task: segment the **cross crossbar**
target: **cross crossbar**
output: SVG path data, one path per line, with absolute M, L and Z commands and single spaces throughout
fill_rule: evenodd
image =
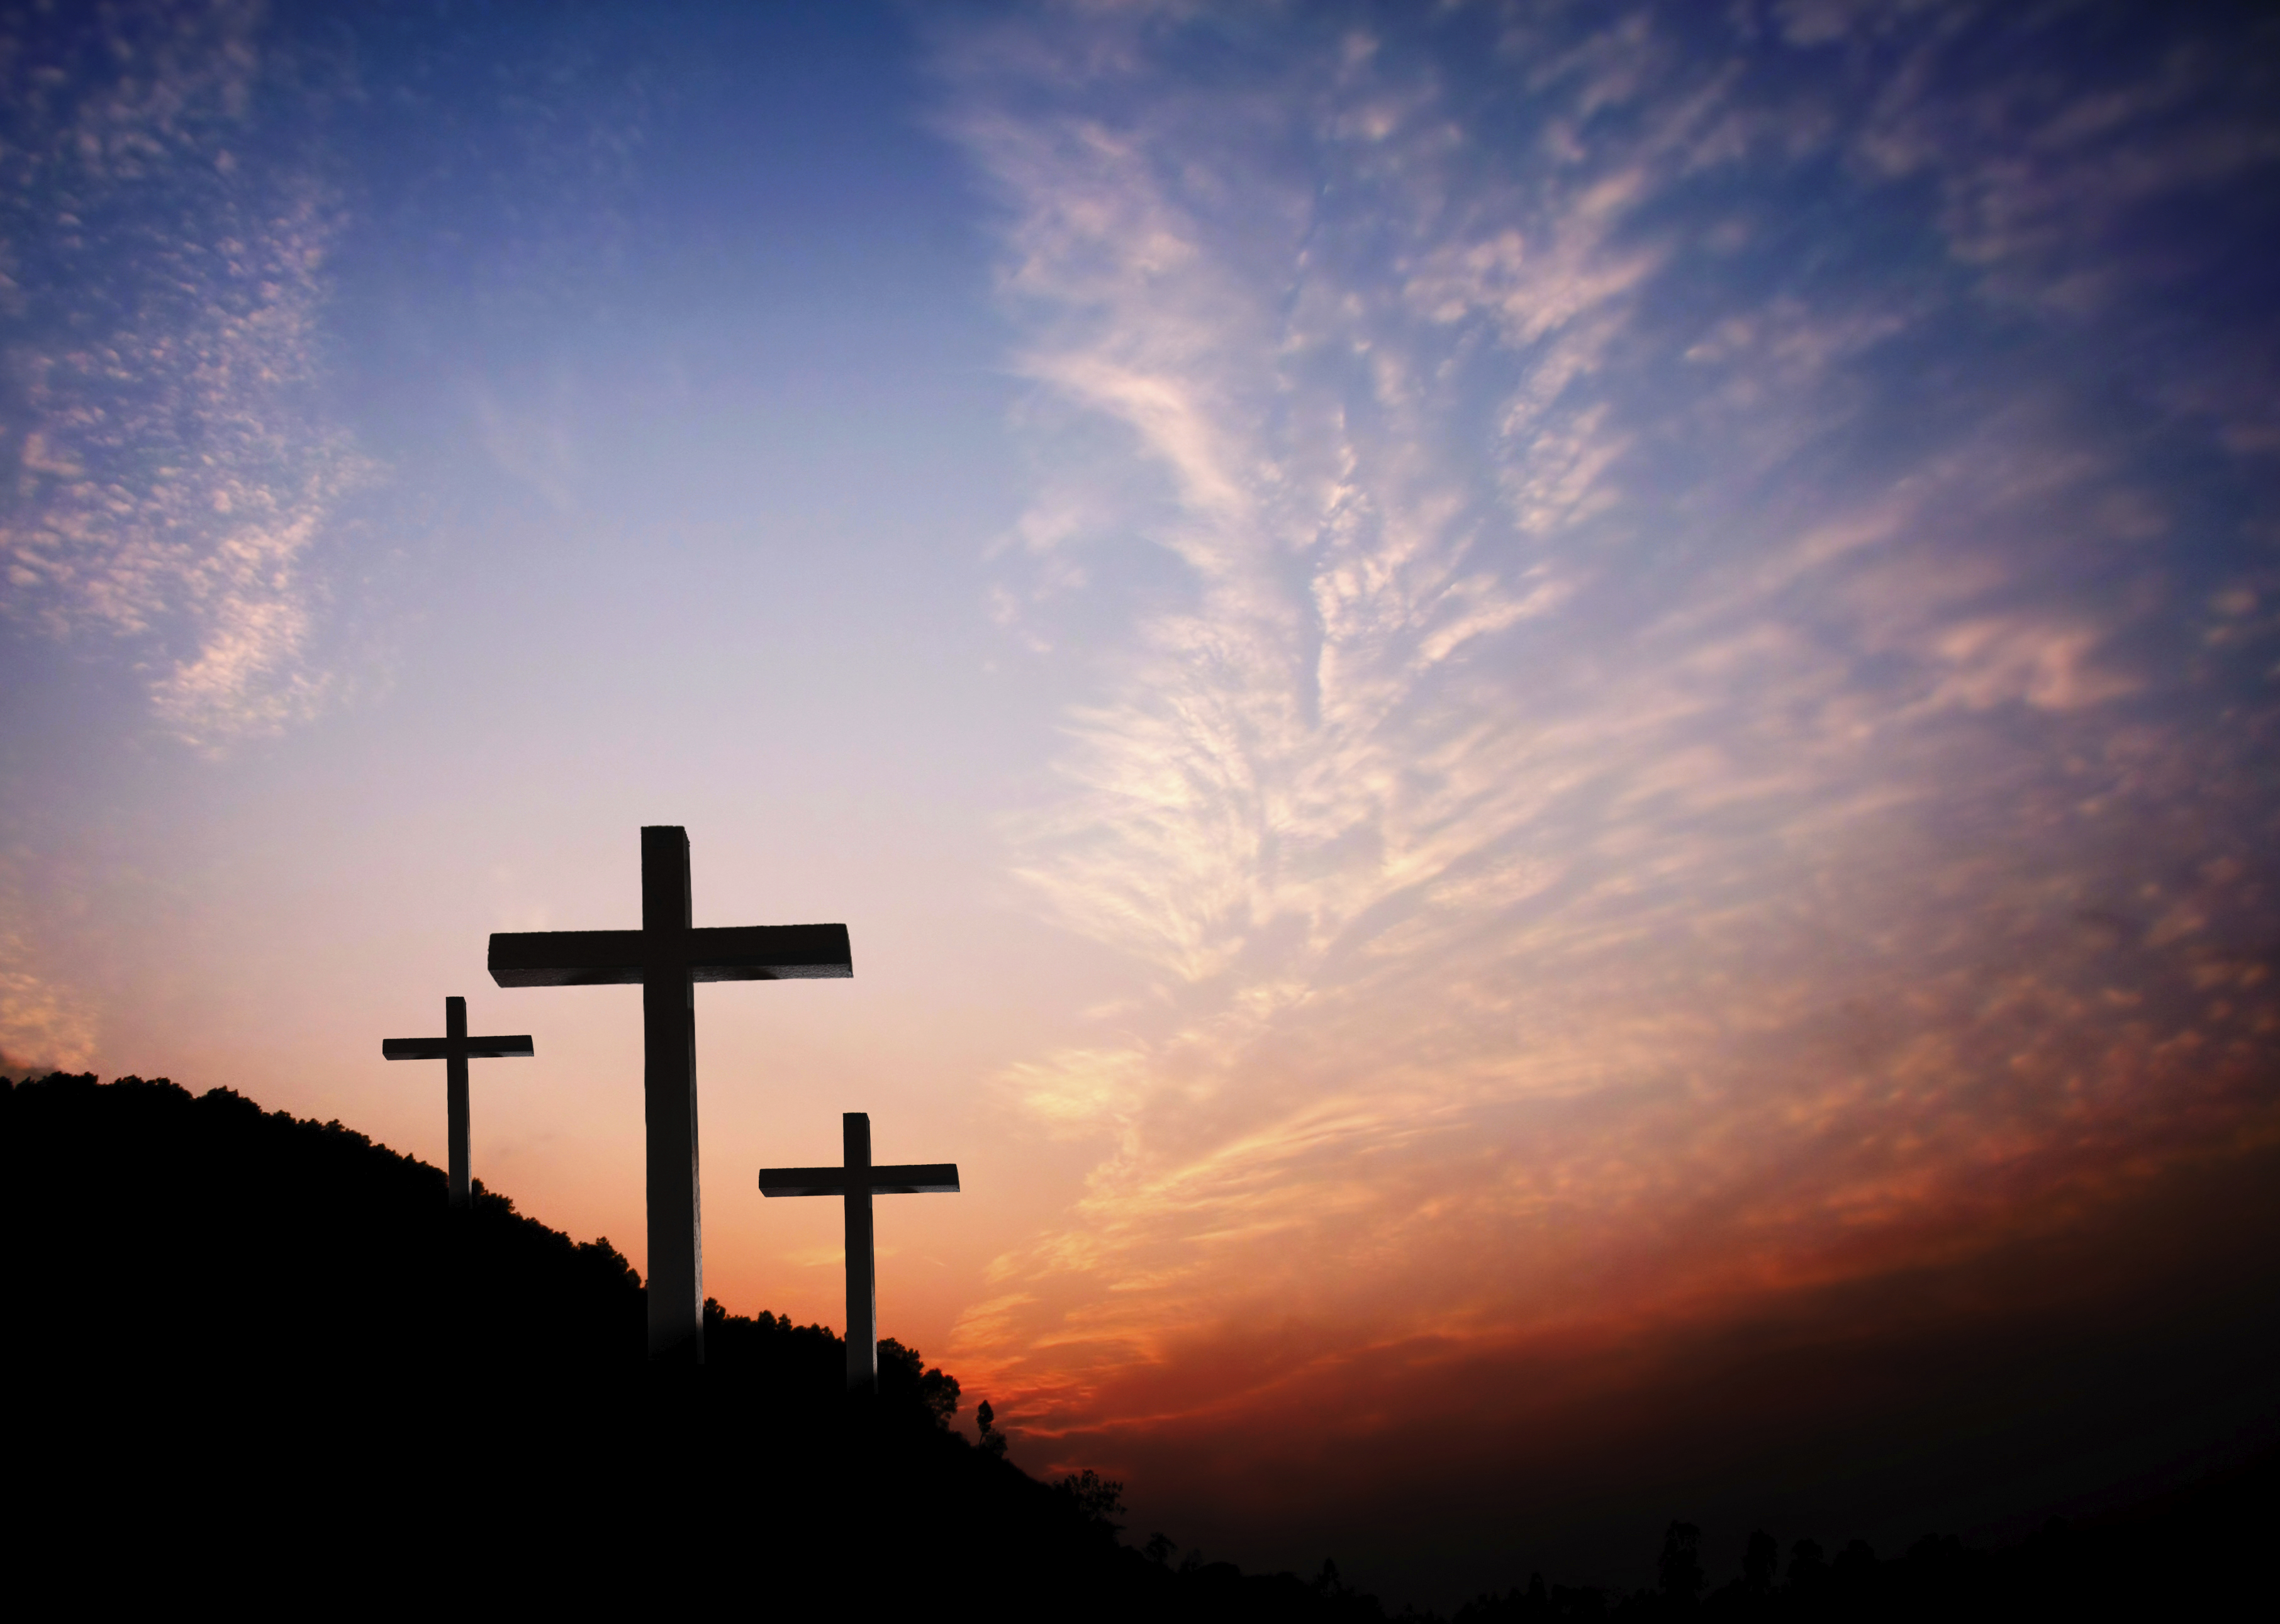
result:
M 497 933 L 490 937 L 489 966 L 496 982 L 504 987 L 570 986 L 641 983 L 659 959 L 697 982 L 849 978 L 852 973 L 849 935 L 843 923 L 767 927 L 700 927 L 669 933 L 634 930 Z
M 874 1166 L 865 1184 L 873 1194 L 959 1193 L 958 1173 L 954 1164 Z M 844 1196 L 850 1188 L 845 1170 L 838 1167 L 761 1169 L 759 1186 L 764 1197 Z
M 470 1037 L 462 1039 L 441 1038 L 384 1039 L 382 1046 L 383 1058 L 390 1060 L 494 1058 L 529 1058 L 535 1055 L 532 1038 L 528 1034 L 508 1036 Z

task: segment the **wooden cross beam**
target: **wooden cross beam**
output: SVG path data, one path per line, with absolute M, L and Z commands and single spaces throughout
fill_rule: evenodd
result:
M 850 942 L 844 924 L 725 928 L 692 927 L 689 838 L 681 826 L 642 828 L 643 926 L 637 930 L 493 934 L 489 943 L 489 971 L 500 987 L 640 984 L 643 988 L 647 1174 L 649 1345 L 652 1356 L 703 1360 L 703 1303 L 692 985 L 697 982 L 851 977 Z
M 960 1188 L 955 1164 L 873 1166 L 871 1159 L 869 1116 L 864 1112 L 847 1112 L 843 1117 L 843 1166 L 839 1167 L 762 1168 L 758 1178 L 763 1197 L 839 1196 L 844 1197 L 848 1385 L 851 1391 L 874 1391 L 877 1382 L 877 1345 L 874 1254 L 872 1198 L 875 1195 L 913 1193 L 957 1193 Z
M 531 1057 L 535 1052 L 529 1035 L 469 1037 L 464 997 L 446 997 L 446 1035 L 440 1038 L 383 1039 L 383 1058 L 392 1060 L 443 1058 L 447 1062 L 448 1201 L 452 1208 L 466 1208 L 471 1199 L 468 1060 L 474 1058 Z

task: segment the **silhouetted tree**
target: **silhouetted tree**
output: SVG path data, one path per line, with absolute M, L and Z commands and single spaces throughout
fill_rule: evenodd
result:
M 995 1413 L 988 1400 L 983 1400 L 977 1411 L 977 1423 L 980 1448 L 997 1458 L 1004 1458 L 1009 1443 L 1005 1435 L 995 1428 Z
M 1763 1598 L 1773 1591 L 1778 1562 L 1778 1545 L 1773 1535 L 1759 1529 L 1750 1535 L 1745 1556 L 1742 1583 L 1745 1593 L 1752 1598 Z
M 1873 1585 L 1880 1561 L 1872 1547 L 1865 1539 L 1854 1538 L 1840 1551 L 1832 1566 L 1832 1574 L 1838 1583 L 1849 1590 L 1859 1590 Z
M 1053 1487 L 1086 1521 L 1113 1534 L 1121 1531 L 1121 1526 L 1111 1520 L 1125 1512 L 1121 1500 L 1122 1482 L 1104 1479 L 1090 1467 L 1055 1481 Z
M 1801 1599 L 1817 1597 L 1829 1574 L 1823 1548 L 1815 1540 L 1806 1538 L 1795 1542 L 1791 1549 L 1788 1579 L 1788 1589 Z
M 960 1389 L 958 1382 L 937 1368 L 926 1367 L 917 1350 L 907 1348 L 894 1338 L 884 1338 L 878 1346 L 880 1394 L 883 1404 L 901 1407 L 928 1419 L 937 1428 L 946 1429 L 959 1406 Z
M 1703 1587 L 1706 1579 L 1699 1558 L 1700 1529 L 1694 1524 L 1674 1520 L 1668 1527 L 1658 1564 L 1658 1574 L 1660 1589 L 1667 1601 L 1682 1607 L 1693 1605 Z

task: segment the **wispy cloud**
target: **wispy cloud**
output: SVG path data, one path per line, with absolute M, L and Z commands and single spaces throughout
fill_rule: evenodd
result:
M 23 881 L 23 853 L 0 855 L 0 1073 L 34 1074 L 53 1069 L 71 1070 L 90 1063 L 98 1026 L 90 1001 L 38 970 L 34 945 L 34 907 Z
M 1100 1146 L 1086 1194 L 1055 1230 L 1003 1258 L 956 1351 L 1041 1431 L 1085 1428 L 1151 1383 L 1167 1415 L 1247 1389 L 1182 1364 L 1237 1327 L 1304 1319 L 1336 1360 L 1422 1335 L 1494 1342 L 1630 1324 L 1968 1248 L 2076 1191 L 2095 1195 L 2268 1115 L 2275 1038 L 2268 797 L 2254 760 L 2271 717 L 2267 581 L 2249 538 L 2274 496 L 2247 404 L 2210 414 L 2181 384 L 2115 400 L 2164 317 L 2126 274 L 2091 302 L 2063 290 L 2109 236 L 2090 159 L 2161 123 L 2132 196 L 2175 203 L 2273 159 L 2216 53 L 2181 50 L 2094 72 L 2063 95 L 2011 82 L 1995 25 L 1955 10 L 1870 27 L 1835 9 L 1715 24 L 1687 7 L 1605 23 L 1565 12 L 1221 19 L 1144 7 L 1072 10 L 946 46 L 961 135 L 1004 200 L 1006 283 L 1054 473 L 1006 550 L 1002 611 L 1041 650 L 1121 547 L 1165 549 L 1186 569 L 1184 601 L 1132 606 L 1114 675 L 1069 721 L 1061 789 L 1018 827 L 1019 871 L 1059 920 L 1128 953 L 1143 1004 L 1100 1042 L 1016 1067 L 1005 1094 L 1044 1130 Z M 2228 277 L 2222 233 L 2170 238 L 2192 275 Z M 2220 459 L 2224 514 L 2178 471 L 2182 446 Z M 1944 141 L 1953 118 L 2024 96 L 2037 110 Z M 2085 335 L 2116 362 L 2085 389 Z
M 173 732 L 203 745 L 279 730 L 321 707 L 329 681 L 316 641 L 324 597 L 314 561 L 346 496 L 374 470 L 321 414 L 316 384 L 326 260 L 337 222 L 321 186 L 265 146 L 250 113 L 259 84 L 258 7 L 216 4 L 85 14 L 75 24 L 19 18 L 7 54 L 11 134 L 0 189 L 6 225 L 14 400 L 8 426 L 14 487 L 0 548 L 5 554 L 9 612 L 61 635 L 104 632 L 127 640 L 148 670 L 154 713 Z

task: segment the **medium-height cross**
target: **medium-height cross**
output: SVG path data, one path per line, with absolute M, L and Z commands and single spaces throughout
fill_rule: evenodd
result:
M 877 1381 L 875 1279 L 872 1197 L 883 1194 L 959 1192 L 959 1178 L 955 1164 L 872 1166 L 868 1114 L 849 1112 L 843 1115 L 843 1167 L 763 1168 L 758 1177 L 763 1197 L 839 1196 L 844 1197 L 848 1385 L 851 1391 L 875 1390 Z
M 441 1038 L 401 1038 L 382 1040 L 383 1058 L 389 1060 L 443 1058 L 447 1063 L 448 1202 L 451 1206 L 462 1209 L 471 1203 L 468 1060 L 474 1058 L 531 1057 L 535 1052 L 529 1035 L 469 1037 L 464 997 L 446 997 L 446 1035 Z
M 643 992 L 648 1245 L 648 1328 L 651 1354 L 702 1362 L 703 1310 L 693 1002 L 694 982 L 850 977 L 852 963 L 844 924 L 693 928 L 689 844 L 684 827 L 666 826 L 642 828 L 643 926 L 637 930 L 493 934 L 489 943 L 489 971 L 500 987 L 641 984 Z

